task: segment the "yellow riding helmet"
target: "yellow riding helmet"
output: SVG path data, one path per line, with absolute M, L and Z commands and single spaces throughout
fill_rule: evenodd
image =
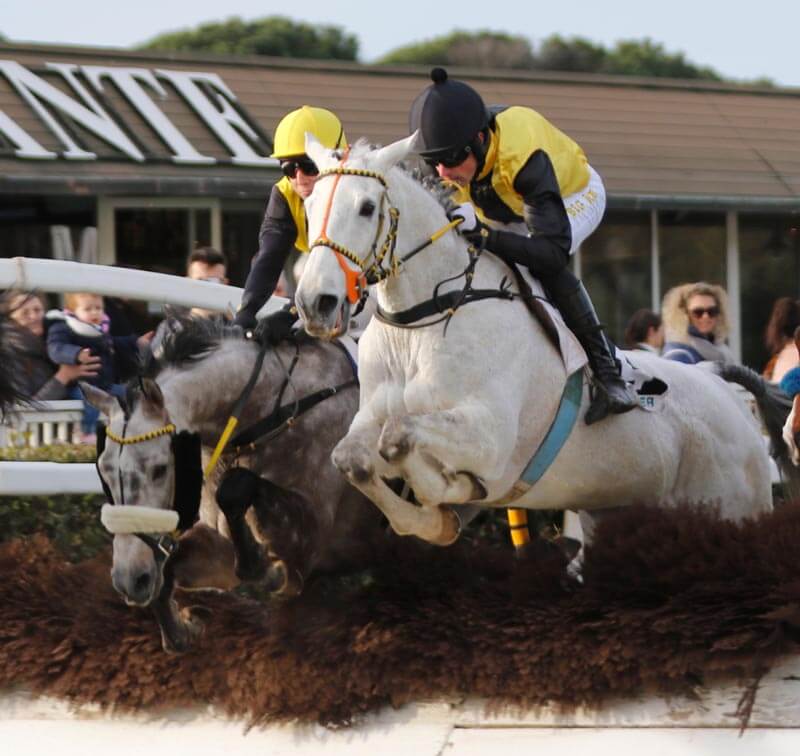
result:
M 321 144 L 329 149 L 345 148 L 347 144 L 342 125 L 338 117 L 326 109 L 304 105 L 300 108 L 290 112 L 282 119 L 275 130 L 273 158 L 280 159 L 297 156 L 305 154 L 305 132 L 311 132 Z

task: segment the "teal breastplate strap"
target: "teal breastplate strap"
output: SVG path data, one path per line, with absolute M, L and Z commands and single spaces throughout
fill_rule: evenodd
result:
M 581 403 L 583 383 L 583 368 L 569 375 L 555 417 L 541 444 L 521 475 L 521 480 L 531 486 L 541 478 L 555 459 L 571 433 L 578 415 Z

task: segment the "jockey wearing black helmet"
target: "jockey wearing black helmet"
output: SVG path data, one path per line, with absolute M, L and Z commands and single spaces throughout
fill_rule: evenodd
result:
M 570 254 L 597 228 L 605 208 L 605 191 L 599 175 L 590 167 L 582 148 L 535 111 L 526 107 L 487 108 L 479 94 L 466 83 L 449 79 L 445 70 L 437 67 L 431 71 L 432 83 L 413 102 L 409 118 L 411 132 L 419 131 L 422 142 L 419 154 L 442 178 L 457 182 L 469 196 L 469 201 L 450 214 L 464 219 L 458 230 L 475 246 L 483 246 L 509 264 L 525 265 L 541 284 L 585 349 L 596 379 L 596 390 L 585 418 L 588 425 L 612 413 L 623 413 L 639 405 L 636 397 L 620 376 L 613 345 L 604 334 L 591 301 L 583 285 L 568 268 Z M 485 225 L 483 220 L 492 221 L 492 229 Z

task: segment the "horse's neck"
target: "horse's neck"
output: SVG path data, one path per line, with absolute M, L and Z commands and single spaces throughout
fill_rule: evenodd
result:
M 418 253 L 404 264 L 399 275 L 391 276 L 377 289 L 378 301 L 382 308 L 394 312 L 404 310 L 431 298 L 436 284 L 455 277 L 454 282 L 441 286 L 440 293 L 464 286 L 464 277 L 458 278 L 468 265 L 469 259 L 464 242 L 455 231 L 450 231 Z M 392 175 L 395 188 L 389 192 L 400 213 L 395 258 L 399 259 L 444 226 L 448 221 L 441 206 L 423 187 L 415 183 L 410 177 L 398 176 Z
M 157 380 L 164 396 L 165 407 L 178 431 L 186 430 L 199 433 L 204 441 L 220 432 L 220 424 L 224 423 L 248 375 L 245 370 L 252 365 L 252 360 L 235 360 L 221 351 L 208 356 L 188 369 L 168 368 Z

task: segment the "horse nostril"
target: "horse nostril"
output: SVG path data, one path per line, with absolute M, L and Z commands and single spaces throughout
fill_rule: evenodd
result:
M 147 594 L 150 589 L 152 579 L 150 573 L 146 572 L 141 574 L 134 580 L 134 587 L 135 595 L 140 595 Z
M 338 304 L 338 298 L 335 296 L 327 294 L 322 294 L 317 297 L 316 304 L 316 309 L 321 317 L 326 318 L 330 316 L 335 310 Z

